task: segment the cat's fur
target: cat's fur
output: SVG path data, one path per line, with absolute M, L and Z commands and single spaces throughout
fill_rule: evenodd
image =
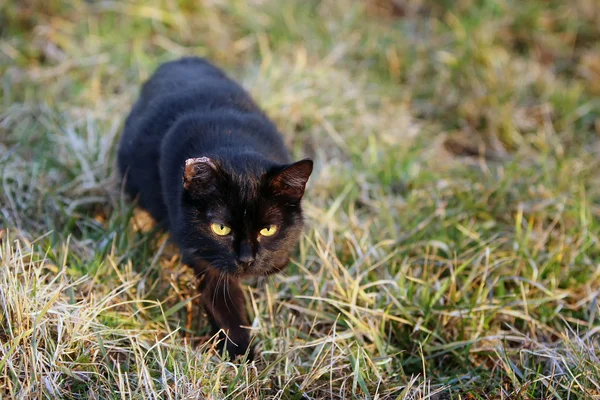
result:
M 228 77 L 219 69 L 203 59 L 189 57 L 163 64 L 143 86 L 140 96 L 127 119 L 118 152 L 118 166 L 123 177 L 125 190 L 165 228 L 169 230 L 175 243 L 180 247 L 184 262 L 193 267 L 200 278 L 201 298 L 215 330 L 222 329 L 227 333 L 226 347 L 231 356 L 246 353 L 250 343 L 244 297 L 238 280 L 243 276 L 273 274 L 285 267 L 302 229 L 301 199 L 308 179 L 312 171 L 312 160 L 304 160 L 293 163 L 278 131 L 243 88 Z M 226 236 L 218 236 L 211 229 L 211 223 L 223 223 L 233 230 Z M 270 225 L 279 226 L 276 235 L 269 237 L 260 235 L 260 230 Z

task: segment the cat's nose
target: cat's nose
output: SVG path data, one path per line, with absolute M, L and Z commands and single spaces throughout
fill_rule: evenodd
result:
M 239 253 L 237 258 L 237 262 L 243 266 L 246 267 L 250 267 L 254 262 L 254 257 L 252 253 L 252 248 L 250 244 L 246 242 L 241 244 Z
M 242 270 L 248 270 L 253 266 L 254 262 L 254 258 L 252 257 L 239 257 L 238 256 L 237 261 L 238 266 L 242 268 Z
M 245 268 L 250 267 L 252 266 L 254 262 L 254 258 L 252 257 L 246 257 L 242 258 L 238 258 L 237 261 L 239 264 Z

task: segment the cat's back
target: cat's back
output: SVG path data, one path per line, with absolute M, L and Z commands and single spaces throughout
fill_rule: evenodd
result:
M 194 92 L 196 96 L 203 93 L 207 89 L 218 88 L 219 90 L 211 94 L 218 96 L 225 93 L 234 92 L 238 94 L 246 94 L 237 84 L 229 79 L 221 70 L 204 59 L 195 57 L 187 57 L 161 64 L 149 80 L 143 85 L 138 103 L 138 110 L 133 110 L 143 113 L 147 106 L 157 102 L 162 103 L 168 102 L 169 98 L 173 99 Z
M 228 77 L 219 69 L 204 59 L 195 57 L 188 57 L 162 64 L 143 86 L 139 98 L 127 119 L 124 134 L 129 135 L 131 139 L 139 134 L 146 137 L 156 134 L 162 136 L 175 120 L 190 112 L 198 113 L 212 109 L 225 107 L 253 111 L 260 111 L 249 95 L 242 87 Z

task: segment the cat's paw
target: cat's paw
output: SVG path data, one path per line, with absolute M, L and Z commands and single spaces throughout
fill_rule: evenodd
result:
M 237 360 L 241 362 L 247 361 L 250 362 L 254 361 L 255 357 L 254 349 L 251 345 L 249 340 L 240 340 L 235 343 L 229 339 L 225 338 L 219 342 L 218 348 L 220 353 L 224 358 L 229 357 L 230 360 Z

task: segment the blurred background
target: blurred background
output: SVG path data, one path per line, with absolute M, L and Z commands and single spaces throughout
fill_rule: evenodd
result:
M 118 1 L 4 0 L 0 5 L 0 242 L 3 246 L 0 286 L 4 301 L 0 337 L 19 349 L 9 354 L 0 348 L 0 392 L 12 398 L 23 393 L 83 397 L 93 392 L 113 396 L 222 396 L 234 387 L 239 398 L 436 398 L 554 398 L 597 398 L 600 388 L 598 300 L 600 291 L 600 1 L 596 0 L 411 0 L 288 0 Z M 273 118 L 296 157 L 313 156 L 317 165 L 306 196 L 307 232 L 288 272 L 248 289 L 253 326 L 263 353 L 258 365 L 230 368 L 211 353 L 194 351 L 182 338 L 207 333 L 203 318 L 195 318 L 193 278 L 165 243 L 165 237 L 132 221 L 137 212 L 121 197 L 113 161 L 121 127 L 141 85 L 161 62 L 188 55 L 205 56 L 239 80 Z M 85 314 L 92 325 L 78 326 L 76 313 Z

